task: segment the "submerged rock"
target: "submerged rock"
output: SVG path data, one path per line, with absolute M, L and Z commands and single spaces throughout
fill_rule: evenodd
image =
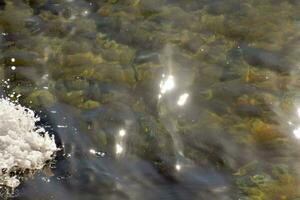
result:
M 282 56 L 277 53 L 268 51 L 261 49 L 254 48 L 243 45 L 242 47 L 244 58 L 248 64 L 258 67 L 263 68 L 265 68 L 279 72 L 287 72 L 291 69 L 290 68 L 289 64 L 282 58 Z
M 32 92 L 26 99 L 25 97 L 25 102 L 29 105 L 31 103 L 35 106 L 41 106 L 48 107 L 52 106 L 55 102 L 56 100 L 53 94 L 47 90 L 39 90 Z

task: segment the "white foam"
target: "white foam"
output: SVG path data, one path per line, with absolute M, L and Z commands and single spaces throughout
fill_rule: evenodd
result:
M 53 159 L 54 153 L 58 150 L 54 141 L 54 137 L 50 137 L 44 129 L 35 125 L 40 119 L 34 116 L 34 112 L 33 111 L 18 104 L 9 101 L 9 100 L 0 98 L 0 185 L 15 188 L 21 183 L 17 176 L 10 176 L 10 172 L 28 169 L 33 170 L 42 169 L 47 161 Z

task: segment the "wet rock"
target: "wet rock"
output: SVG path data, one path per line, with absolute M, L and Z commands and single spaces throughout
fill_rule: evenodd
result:
M 81 108 L 86 109 L 94 109 L 100 107 L 100 103 L 96 101 L 90 100 L 85 101 L 82 105 L 80 105 Z
M 16 32 L 26 33 L 27 30 L 24 28 L 26 23 L 26 19 L 28 19 L 32 14 L 32 9 L 21 2 L 19 3 L 22 5 L 18 6 L 17 7 L 16 2 L 6 2 L 5 9 L 4 11 L 1 11 L 0 16 L 0 26 L 4 27 L 5 28 L 7 32 L 15 33 Z M 13 16 L 14 16 L 14 18 L 10 17 Z
M 269 143 L 279 138 L 282 138 L 283 136 L 278 127 L 278 125 L 270 124 L 264 122 L 260 120 L 255 120 L 251 122 L 250 126 L 252 134 L 253 139 L 258 143 L 262 144 Z
M 135 51 L 128 47 L 124 46 L 117 46 L 117 47 L 109 49 L 104 49 L 106 50 L 102 51 L 103 58 L 109 61 L 117 61 L 121 64 L 130 64 L 133 60 L 135 56 Z
M 110 14 L 111 10 L 111 6 L 105 5 L 101 7 L 100 8 L 97 12 L 100 16 L 105 17 L 106 17 Z
M 27 105 L 32 105 L 37 107 L 42 106 L 46 107 L 46 108 L 50 107 L 56 102 L 56 98 L 55 97 L 52 93 L 47 90 L 38 90 L 33 92 L 26 97 L 24 101 L 25 101 Z
M 77 107 L 81 106 L 79 105 L 84 102 L 84 92 L 81 90 L 77 90 L 79 91 L 71 91 L 66 93 L 62 92 L 59 92 L 58 95 L 61 101 L 62 101 L 68 104 L 68 105 L 72 105 Z
M 45 26 L 45 30 L 44 31 L 48 36 L 53 37 L 61 37 L 65 36 L 70 33 L 71 28 L 71 24 L 64 20 L 65 19 L 61 16 L 58 16 L 51 13 L 47 11 L 43 11 L 39 16 L 40 16 L 43 22 L 43 24 L 47 23 L 47 26 Z
M 15 92 L 15 94 L 19 94 L 25 97 L 27 96 L 34 91 L 34 83 L 31 82 L 27 80 L 23 80 L 19 81 L 19 79 L 17 82 L 11 85 L 12 87 L 12 92 Z
M 232 81 L 228 81 L 223 83 L 217 84 L 214 85 L 209 93 L 210 98 L 214 98 L 221 99 L 224 101 L 229 102 L 227 103 L 233 102 L 240 96 L 244 95 L 245 94 L 256 94 L 260 92 L 257 88 L 251 85 L 247 84 L 244 83 L 239 80 L 234 80 Z
M 0 8 L 1 10 L 4 9 L 5 5 L 5 1 L 3 0 L 1 0 L 0 3 Z
M 142 81 L 149 80 L 153 79 L 152 80 L 156 78 L 156 74 L 157 76 L 161 70 L 162 72 L 162 66 L 159 64 L 147 63 L 143 63 L 145 64 L 135 65 L 134 67 L 136 71 L 137 75 L 137 79 L 140 80 L 144 80 Z
M 95 81 L 94 84 L 91 84 L 88 89 L 85 90 L 85 93 L 88 99 L 91 99 L 102 103 L 103 104 L 108 104 L 112 102 L 118 102 L 116 101 L 123 102 L 129 104 L 133 103 L 133 99 L 131 95 L 130 97 L 131 92 L 128 87 L 121 83 L 121 84 L 112 83 L 106 82 Z
M 190 27 L 192 25 L 188 23 L 185 22 L 195 20 L 195 17 L 189 13 L 178 7 L 173 7 L 169 6 L 171 7 L 162 7 L 162 11 L 158 14 L 153 16 L 151 19 L 152 20 L 159 23 L 168 23 L 171 27 L 186 28 Z
M 137 64 L 145 63 L 146 62 L 159 63 L 159 54 L 155 52 L 149 52 L 141 51 L 139 52 L 138 52 L 135 58 L 134 63 Z
M 13 66 L 11 65 L 20 66 L 29 66 L 36 65 L 40 64 L 39 59 L 38 60 L 39 56 L 38 53 L 31 51 L 24 50 L 12 48 L 9 48 L 5 53 L 5 62 L 7 66 Z
M 139 1 L 139 5 L 138 5 L 141 11 L 144 15 L 148 15 L 152 13 L 156 13 L 160 11 L 163 4 L 164 6 L 164 0 L 142 0 L 144 1 Z
M 47 3 L 47 0 L 29 0 L 28 2 L 31 7 L 37 8 L 42 6 Z
M 284 60 L 280 54 L 274 52 L 266 51 L 262 49 L 258 49 L 246 46 L 241 46 L 243 53 L 244 57 L 248 64 L 261 68 L 265 68 L 279 72 L 288 72 L 290 71 L 290 67 L 288 63 Z
M 106 0 L 106 2 L 110 4 L 114 4 L 118 3 L 119 0 Z
M 31 18 L 26 19 L 25 24 L 26 28 L 33 34 L 35 34 L 39 32 L 44 28 L 43 26 L 43 22 L 40 17 L 35 16 L 33 17 L 29 17 Z
M 246 104 L 242 105 L 238 105 L 236 109 L 237 114 L 244 117 L 258 117 L 262 116 L 262 110 L 259 106 L 253 105 Z
M 231 0 L 227 1 L 226 2 L 221 0 L 221 1 L 212 2 L 212 3 L 207 6 L 207 12 L 210 14 L 217 15 L 221 15 L 227 13 L 231 13 L 237 10 L 240 10 L 241 8 L 241 4 L 237 3 L 236 2 Z
M 91 50 L 91 44 L 86 41 L 67 41 L 63 44 L 62 48 L 62 52 L 66 54 L 70 54 L 83 53 L 87 52 Z M 73 39 L 75 40 L 75 38 Z
M 201 23 L 202 26 L 193 26 L 193 29 L 196 30 L 198 31 L 196 32 L 203 32 L 200 30 L 206 29 L 205 33 L 208 30 L 213 34 L 217 32 L 222 32 L 224 29 L 224 25 L 225 17 L 224 15 L 220 15 L 214 16 L 216 15 L 210 15 L 204 11 L 203 10 L 199 12 L 199 16 Z
M 67 55 L 65 58 L 64 62 L 65 66 L 70 67 L 87 66 L 95 65 L 103 62 L 103 57 L 102 59 L 101 55 L 95 55 L 90 52 L 86 52 L 88 53 L 79 53 L 71 55 Z
M 72 25 L 73 32 L 72 33 L 77 35 L 78 34 L 95 33 L 97 28 L 95 22 L 86 18 L 80 17 L 74 21 Z
M 69 89 L 67 90 L 82 90 L 86 89 L 89 85 L 88 81 L 84 79 L 79 79 L 81 78 L 73 77 L 75 78 L 71 79 L 62 80 L 63 84 Z M 59 79 L 58 82 L 60 81 Z

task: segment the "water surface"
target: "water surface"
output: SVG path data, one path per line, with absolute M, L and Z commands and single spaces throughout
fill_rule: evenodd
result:
M 21 94 L 20 103 L 33 109 L 42 119 L 42 125 L 55 135 L 57 144 L 62 148 L 51 170 L 45 170 L 24 181 L 11 199 L 27 200 L 96 199 L 114 200 L 137 199 L 155 199 L 178 200 L 190 199 L 221 200 L 300 200 L 299 148 L 300 130 L 300 101 L 299 96 L 300 56 L 300 2 L 295 0 L 87 0 L 5 0 L 0 2 L 0 78 L 9 82 L 1 85 L 1 94 L 15 98 L 13 94 Z

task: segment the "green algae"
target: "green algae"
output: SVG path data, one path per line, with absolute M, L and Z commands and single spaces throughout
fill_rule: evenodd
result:
M 24 100 L 25 103 L 26 101 L 26 104 L 32 104 L 36 106 L 43 106 L 47 108 L 47 107 L 51 107 L 56 101 L 56 100 L 53 94 L 50 92 L 46 90 L 37 90 L 28 95 Z

